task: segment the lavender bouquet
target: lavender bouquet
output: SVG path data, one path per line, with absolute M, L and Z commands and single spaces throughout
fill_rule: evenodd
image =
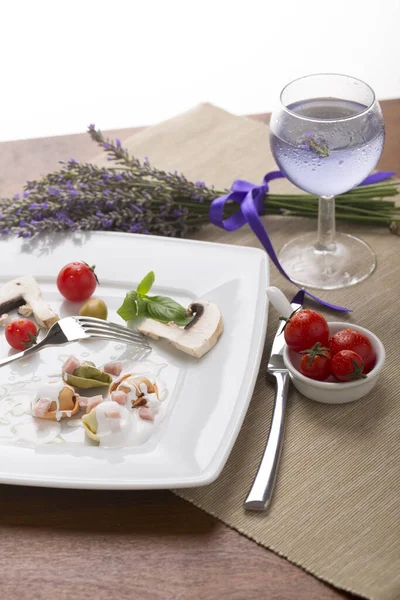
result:
M 208 223 L 210 206 L 215 197 L 225 194 L 228 190 L 216 190 L 199 181 L 191 182 L 183 174 L 166 172 L 152 167 L 148 161 L 141 162 L 126 151 L 118 140 L 112 141 L 105 138 L 101 132 L 92 125 L 88 128 L 89 136 L 104 149 L 111 164 L 106 168 L 88 164 L 82 164 L 72 159 L 62 165 L 60 170 L 49 174 L 39 180 L 27 182 L 22 195 L 0 199 L 0 230 L 1 234 L 16 233 L 19 237 L 30 238 L 41 232 L 91 230 L 116 231 L 182 237 Z M 391 180 L 370 185 L 360 186 L 336 198 L 336 219 L 387 226 L 396 234 L 400 220 L 400 210 L 390 198 L 398 194 L 398 182 Z M 264 210 L 266 214 L 318 217 L 318 198 L 308 194 L 268 194 L 264 198 Z M 237 203 L 227 203 L 225 216 L 229 217 L 237 211 Z

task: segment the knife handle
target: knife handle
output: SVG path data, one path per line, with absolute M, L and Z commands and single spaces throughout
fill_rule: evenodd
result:
M 255 510 L 262 511 L 267 509 L 272 497 L 273 491 L 278 469 L 284 434 L 285 419 L 287 400 L 287 396 L 290 379 L 287 371 L 278 371 L 273 374 L 276 379 L 276 384 L 274 406 L 271 423 L 270 430 L 264 452 L 260 464 L 249 493 L 244 503 L 244 508 L 248 510 Z

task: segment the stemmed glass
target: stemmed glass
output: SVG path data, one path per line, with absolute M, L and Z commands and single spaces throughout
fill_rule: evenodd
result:
M 272 151 L 279 168 L 291 182 L 303 190 L 319 197 L 318 234 L 311 233 L 294 238 L 280 250 L 279 259 L 284 269 L 295 282 L 303 286 L 324 289 L 336 289 L 352 285 L 366 278 L 376 267 L 376 257 L 369 245 L 357 237 L 343 233 L 335 234 L 335 195 L 346 192 L 363 181 L 376 165 L 383 149 L 385 134 L 381 110 L 373 91 L 367 84 L 353 77 L 336 74 L 316 74 L 303 77 L 288 84 L 281 93 L 279 107 L 272 114 L 270 124 L 270 142 Z

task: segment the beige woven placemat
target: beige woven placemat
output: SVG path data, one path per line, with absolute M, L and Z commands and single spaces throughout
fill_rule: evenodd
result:
M 400 239 L 381 228 L 363 228 L 341 223 L 339 229 L 360 234 L 378 253 L 378 268 L 367 281 L 343 291 L 324 293 L 328 300 L 354 308 L 354 312 L 348 319 L 371 329 L 382 339 L 387 351 L 387 360 L 378 386 L 367 398 L 351 404 L 339 406 L 319 404 L 303 398 L 292 388 L 290 393 L 285 442 L 273 504 L 267 514 L 244 512 L 242 505 L 258 465 L 267 435 L 272 411 L 273 387 L 265 381 L 265 353 L 259 377 L 247 416 L 232 453 L 220 477 L 208 487 L 175 491 L 180 495 L 257 542 L 268 547 L 322 579 L 338 587 L 369 598 L 391 600 L 400 598 L 400 373 L 398 357 L 400 350 Z M 210 105 L 203 105 L 187 113 L 137 134 L 126 144 L 134 154 L 141 157 L 148 156 L 154 165 L 183 172 L 190 178 L 219 186 L 229 186 L 234 178 L 246 178 L 258 183 L 268 170 L 275 168 L 269 149 L 267 126 L 249 119 L 233 116 Z M 265 217 L 265 222 L 276 248 L 296 234 L 316 228 L 316 221 L 283 217 Z M 246 227 L 230 235 L 208 225 L 196 238 L 238 244 L 259 246 L 257 239 Z M 271 266 L 271 283 L 280 286 L 289 297 L 296 290 Z M 266 347 L 267 351 L 277 326 L 277 314 L 271 308 Z M 283 180 L 272 183 L 275 191 L 292 188 Z M 338 319 L 338 313 L 331 313 L 330 318 Z

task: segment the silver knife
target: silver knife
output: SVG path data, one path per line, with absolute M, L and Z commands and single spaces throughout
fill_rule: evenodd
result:
M 251 488 L 244 502 L 244 508 L 248 510 L 263 511 L 267 509 L 272 497 L 278 469 L 283 440 L 288 390 L 290 381 L 288 372 L 283 361 L 283 352 L 285 345 L 283 330 L 286 322 L 282 321 L 279 326 L 273 342 L 267 369 L 267 378 L 275 381 L 276 385 L 273 412 L 269 434 L 262 458 Z M 290 305 L 290 312 L 300 309 L 303 305 L 304 291 L 300 290 L 293 299 Z M 288 300 L 284 297 L 287 304 Z

